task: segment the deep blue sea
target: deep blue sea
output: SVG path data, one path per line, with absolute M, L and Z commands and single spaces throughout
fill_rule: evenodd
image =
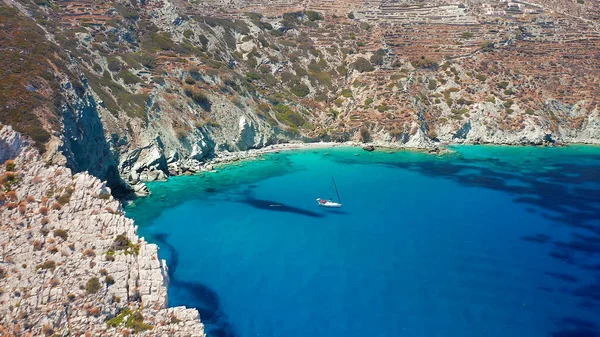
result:
M 524 336 L 585 337 L 600 336 L 600 147 L 536 148 L 523 147 L 457 146 L 453 155 L 437 156 L 408 151 L 370 153 L 354 147 L 293 151 L 267 155 L 258 160 L 240 162 L 200 176 L 174 177 L 167 182 L 147 184 L 153 194 L 125 210 L 139 224 L 139 234 L 160 247 L 160 255 L 170 264 L 169 306 L 183 305 L 199 309 L 209 337 L 233 336 L 396 337 Z M 335 196 L 331 180 L 334 175 L 343 205 L 339 210 L 319 208 L 314 198 Z

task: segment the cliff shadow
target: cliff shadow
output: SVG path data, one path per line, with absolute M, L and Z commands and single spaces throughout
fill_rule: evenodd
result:
M 98 113 L 97 104 L 92 95 L 82 89 L 76 91 L 78 96 L 62 106 L 62 112 L 64 128 L 63 137 L 63 144 L 59 149 L 67 159 L 67 165 L 74 173 L 86 171 L 101 180 L 106 180 L 114 196 L 123 197 L 131 193 L 132 189 L 123 181 L 118 172 L 117 160 L 106 139 L 104 127 Z M 84 84 L 87 88 L 87 81 L 83 80 Z
M 150 236 L 161 248 L 168 251 L 167 263 L 169 267 L 168 274 L 170 280 L 170 284 L 169 288 L 173 288 L 179 293 L 184 295 L 179 295 L 175 304 L 197 309 L 200 315 L 200 319 L 205 326 L 208 336 L 223 337 L 237 337 L 234 330 L 222 308 L 218 294 L 209 287 L 199 282 L 195 282 L 184 280 L 179 280 L 176 276 L 176 272 L 179 266 L 179 255 L 176 249 L 168 241 L 168 234 L 164 233 L 159 233 Z

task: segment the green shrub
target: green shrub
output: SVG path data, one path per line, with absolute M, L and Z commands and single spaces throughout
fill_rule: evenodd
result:
M 108 275 L 105 277 L 105 281 L 108 287 L 109 286 L 110 286 L 114 284 L 115 282 L 114 278 L 112 276 Z
M 374 68 L 370 61 L 363 57 L 358 57 L 355 62 L 352 63 L 352 67 L 356 70 L 361 73 L 366 72 L 370 72 L 374 70 Z
M 259 70 L 262 74 L 266 74 L 271 72 L 271 67 L 269 65 L 265 64 L 266 65 L 262 65 L 259 69 Z
M 46 260 L 45 262 L 39 265 L 37 265 L 36 270 L 39 269 L 50 270 L 53 272 L 55 271 L 56 265 L 55 261 L 51 260 Z
M 503 82 L 500 82 L 496 84 L 498 88 L 502 89 L 506 89 L 508 87 L 509 83 L 510 82 L 505 81 L 501 81 Z
M 124 6 L 119 4 L 115 4 L 115 8 L 119 14 L 121 14 L 125 19 L 132 20 L 138 20 L 139 18 L 139 14 L 133 9 Z
M 119 75 L 123 80 L 125 84 L 130 85 L 136 84 L 138 83 L 142 83 L 142 80 L 137 76 L 132 73 L 128 70 L 124 70 L 120 72 Z
M 470 105 L 474 103 L 473 101 L 465 99 L 461 97 L 462 98 L 459 98 L 456 102 L 457 104 L 462 105 Z
M 109 327 L 113 327 L 115 328 L 123 324 L 125 317 L 129 316 L 131 314 L 131 310 L 128 308 L 123 308 L 116 316 L 106 321 L 106 323 Z
M 16 163 L 14 161 L 10 160 L 5 163 L 5 167 L 7 172 L 14 172 L 16 168 Z
M 415 68 L 428 68 L 435 69 L 439 66 L 438 62 L 432 59 L 427 57 L 421 56 L 420 58 L 415 60 L 411 61 L 412 66 Z
M 372 64 L 379 65 L 383 65 L 384 61 L 384 57 L 386 54 L 385 50 L 381 49 L 379 49 L 375 54 L 371 56 L 370 61 Z
M 135 56 L 136 60 L 140 63 L 145 67 L 149 69 L 153 69 L 155 67 L 156 63 L 156 58 L 152 55 L 146 53 L 142 53 L 140 54 L 136 54 Z
M 88 294 L 94 294 L 98 292 L 101 288 L 101 285 L 98 279 L 99 278 L 93 277 L 86 282 L 85 289 Z
M 299 66 L 296 66 L 294 69 L 295 72 L 297 76 L 301 77 L 309 75 L 308 74 L 308 72 L 303 68 Z
M 59 204 L 63 205 L 63 206 L 69 203 L 71 197 L 74 190 L 70 187 L 66 187 L 64 191 L 58 198 L 57 200 Z
M 274 107 L 275 112 L 275 116 L 278 120 L 287 125 L 293 128 L 297 128 L 300 127 L 306 123 L 305 118 L 299 113 L 293 110 L 289 106 L 279 103 Z
M 577 3 L 580 4 L 584 4 L 584 0 L 577 0 Z
M 489 41 L 483 41 L 480 46 L 481 46 L 482 49 L 487 50 L 493 49 L 495 46 L 495 44 L 493 42 Z
M 481 74 L 477 74 L 476 76 L 475 74 L 475 78 L 481 82 L 485 82 L 487 80 L 487 76 Z
M 248 71 L 246 74 L 246 79 L 250 81 L 250 82 L 254 81 L 259 80 L 261 79 L 260 75 L 253 71 Z
M 161 32 L 163 33 L 157 33 L 153 34 L 152 38 L 153 46 L 155 49 L 164 50 L 171 50 L 173 49 L 175 44 L 174 43 L 169 34 L 165 32 Z
M 344 88 L 346 89 L 342 89 L 341 93 L 343 97 L 349 98 L 353 97 L 352 93 L 350 89 Z
M 469 32 L 465 32 L 461 34 L 461 38 L 464 39 L 469 39 L 473 37 L 474 36 L 473 33 Z
M 428 83 L 428 89 L 431 90 L 435 90 L 437 87 L 437 81 L 433 79 L 430 79 Z
M 309 63 L 308 67 L 309 71 L 314 72 L 320 72 L 326 69 L 328 66 L 327 62 L 322 58 L 320 58 L 318 62 L 315 62 L 314 60 Z
M 109 57 L 107 60 L 109 70 L 116 73 L 120 72 L 123 68 L 123 66 L 121 62 L 115 57 Z
M 68 237 L 68 234 L 66 230 L 60 229 L 55 229 L 53 233 L 54 237 L 59 237 L 64 241 L 66 241 Z
M 256 24 L 260 22 L 263 17 L 264 16 L 260 13 L 254 12 L 245 12 L 244 14 L 248 19 L 249 17 L 250 21 Z
M 112 246 L 114 250 L 124 250 L 128 248 L 130 246 L 131 242 L 126 236 L 125 234 L 119 234 L 114 240 Z M 108 256 L 110 251 L 106 253 Z M 114 251 L 113 254 L 114 256 Z
M 353 12 L 349 12 L 347 15 L 348 18 L 351 19 L 355 19 L 355 16 Z
M 305 14 L 307 18 L 311 21 L 323 20 L 323 16 L 318 12 L 310 10 L 307 10 Z
M 301 83 L 296 85 L 291 88 L 291 92 L 295 95 L 299 97 L 303 97 L 307 96 L 310 92 L 308 86 L 303 83 Z
M 185 38 L 189 38 L 193 36 L 194 36 L 194 34 L 192 30 L 188 29 L 186 30 L 185 30 L 183 34 Z
M 143 316 L 140 312 L 136 312 L 131 315 L 130 314 L 125 327 L 132 328 L 136 334 L 145 331 L 150 330 L 154 327 L 153 326 L 145 323 L 142 321 L 144 320 Z

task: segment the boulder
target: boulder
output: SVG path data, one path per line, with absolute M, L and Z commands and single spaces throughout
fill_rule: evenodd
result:
M 371 152 L 375 150 L 375 147 L 372 145 L 365 145 L 367 146 L 363 146 L 362 149 L 366 151 Z

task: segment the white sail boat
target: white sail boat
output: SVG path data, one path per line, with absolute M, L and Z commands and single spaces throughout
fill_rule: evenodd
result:
M 332 180 L 334 188 L 335 189 L 338 200 L 338 202 L 334 202 L 331 198 L 327 200 L 326 199 L 318 198 L 316 200 L 318 204 L 318 206 L 332 208 L 340 208 L 342 207 L 341 200 L 334 178 L 332 176 Z

